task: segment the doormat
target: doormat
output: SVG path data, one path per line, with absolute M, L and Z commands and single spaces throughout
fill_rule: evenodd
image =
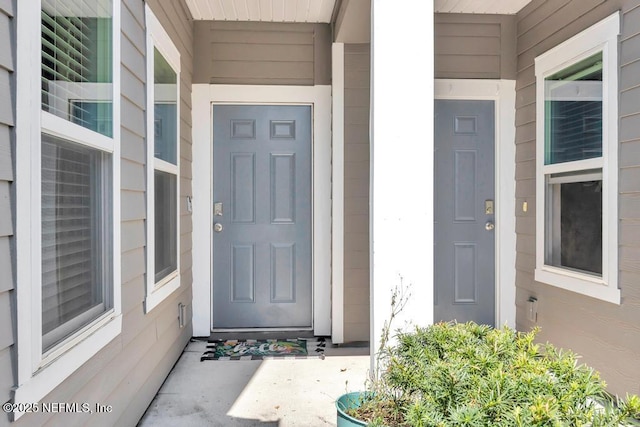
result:
M 201 361 L 208 360 L 259 360 L 282 359 L 300 359 L 317 358 L 324 359 L 324 350 L 326 343 L 324 338 L 311 338 L 309 339 L 300 338 L 296 339 L 230 340 L 211 340 L 208 342 L 207 349 L 201 357 Z

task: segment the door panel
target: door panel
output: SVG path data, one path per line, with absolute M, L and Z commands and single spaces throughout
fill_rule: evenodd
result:
M 307 328 L 312 326 L 311 291 L 312 264 L 311 259 L 311 106 L 270 106 L 226 105 L 213 107 L 214 203 L 222 203 L 220 214 L 213 217 L 214 226 L 213 241 L 213 328 Z
M 493 212 L 486 213 L 485 201 L 494 201 L 494 148 L 495 130 L 493 101 L 435 100 L 435 166 L 434 187 L 435 197 L 434 220 L 435 249 L 434 253 L 435 269 L 435 321 L 445 321 L 456 320 L 460 322 L 472 321 L 492 325 L 495 321 L 495 238 L 493 229 L 489 229 L 495 220 Z
M 291 153 L 287 154 L 271 154 L 271 169 L 270 173 L 271 181 L 271 222 L 282 224 L 294 224 L 295 200 L 296 196 L 295 191 L 295 154 Z
M 255 184 L 255 153 L 231 153 L 231 160 L 232 167 L 231 176 L 231 185 L 232 197 L 231 202 L 232 221 L 235 223 L 254 223 L 255 215 L 255 197 L 256 193 Z

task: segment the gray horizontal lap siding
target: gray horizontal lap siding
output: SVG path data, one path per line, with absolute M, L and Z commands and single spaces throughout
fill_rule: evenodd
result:
M 181 278 L 181 287 L 146 315 L 144 307 L 146 272 L 145 243 L 146 197 L 145 153 L 146 113 L 146 46 L 144 2 L 140 0 L 123 0 L 121 9 L 122 44 L 121 89 L 122 121 L 121 128 L 121 162 L 122 304 L 123 320 L 122 333 L 42 400 L 49 402 L 86 402 L 112 405 L 113 409 L 111 413 L 90 416 L 81 414 L 41 414 L 26 415 L 12 425 L 28 426 L 45 424 L 71 426 L 88 425 L 96 426 L 135 425 L 146 409 L 190 338 L 192 329 L 189 322 L 182 330 L 178 326 L 178 303 L 191 305 L 191 244 L 191 215 L 184 208 L 187 196 L 191 194 L 191 134 L 192 22 L 186 7 L 181 1 L 155 0 L 148 2 L 181 54 L 181 94 L 180 159 L 181 163 L 180 204 Z M 0 378 L 5 379 L 6 354 L 0 348 Z M 0 235 L 0 266 L 3 266 L 4 252 Z M 2 282 L 0 277 L 0 306 L 2 302 Z M 0 198 L 2 193 L 2 172 L 0 172 Z M 0 166 L 2 161 L 2 142 L 0 142 Z
M 345 84 L 344 93 L 344 148 L 345 152 L 344 161 L 344 328 L 344 341 L 369 341 L 369 172 L 369 128 L 370 44 L 345 44 L 344 51 Z
M 601 372 L 613 393 L 640 392 L 640 326 L 637 319 L 640 315 L 640 116 L 638 64 L 640 60 L 640 1 L 636 0 L 534 0 L 518 14 L 516 126 L 516 206 L 521 207 L 523 202 L 528 202 L 529 208 L 526 213 L 519 208 L 516 213 L 517 252 L 516 263 L 516 285 L 517 325 L 519 329 L 527 329 L 535 325 L 527 319 L 526 301 L 532 294 L 538 298 L 538 325 L 542 330 L 540 339 L 549 341 L 561 347 L 569 348 L 584 356 L 583 360 Z M 619 110 L 619 285 L 622 295 L 622 302 L 620 306 L 604 302 L 534 281 L 535 257 L 535 85 L 534 58 L 618 10 L 622 10 L 622 33 L 620 39 Z
M 515 55 L 515 16 L 497 15 L 457 14 L 435 14 L 435 52 L 434 65 L 436 78 L 485 79 L 515 79 L 515 63 L 513 59 Z
M 276 23 L 195 21 L 194 26 L 194 83 L 229 84 L 300 85 L 330 84 L 330 60 L 331 38 L 330 27 L 326 24 L 288 24 Z
M 14 328 L 15 310 L 13 304 L 15 284 L 14 273 L 14 260 L 12 256 L 15 243 L 14 239 L 13 216 L 15 200 L 12 185 L 14 180 L 13 159 L 12 153 L 15 142 L 14 124 L 15 116 L 15 77 L 14 73 L 15 43 L 14 16 L 13 1 L 0 1 L 0 404 L 10 400 L 12 388 L 15 384 L 14 369 Z M 9 418 L 3 412 L 0 416 L 0 426 L 9 425 Z

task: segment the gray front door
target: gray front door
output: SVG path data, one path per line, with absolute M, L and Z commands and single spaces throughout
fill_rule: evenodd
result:
M 491 325 L 495 323 L 495 277 L 494 188 L 494 139 L 495 132 L 494 101 L 435 100 L 435 177 L 434 181 L 435 201 L 434 221 L 435 245 L 435 321 L 471 321 Z
M 311 328 L 311 280 L 312 274 L 311 251 L 311 136 L 311 106 L 299 106 L 215 105 L 213 109 L 213 200 L 214 204 L 213 261 L 213 328 Z

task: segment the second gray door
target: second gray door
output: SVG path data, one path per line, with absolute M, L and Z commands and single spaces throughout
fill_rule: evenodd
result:
M 491 325 L 495 323 L 495 293 L 494 172 L 494 101 L 437 100 L 435 104 L 435 172 L 434 186 L 435 198 L 434 224 L 435 244 L 435 321 L 471 321 Z
M 225 105 L 213 107 L 213 155 L 214 159 L 213 194 L 214 209 L 213 256 L 213 328 L 311 328 L 312 311 L 311 212 L 312 203 L 311 192 L 311 106 L 267 106 Z

